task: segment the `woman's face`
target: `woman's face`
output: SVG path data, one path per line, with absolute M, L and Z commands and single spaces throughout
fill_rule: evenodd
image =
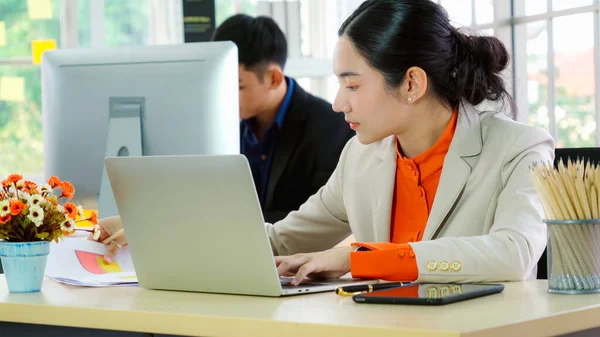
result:
M 360 142 L 364 144 L 369 144 L 383 139 L 389 136 L 401 133 L 411 124 L 411 117 L 409 105 L 403 102 L 403 90 L 408 92 L 408 85 L 404 83 L 398 88 L 389 90 L 385 84 L 383 75 L 370 66 L 366 62 L 358 53 L 350 41 L 345 35 L 338 39 L 334 54 L 333 64 L 335 73 L 338 78 L 340 86 L 333 104 L 333 109 L 338 112 L 344 112 L 346 120 L 355 131 Z

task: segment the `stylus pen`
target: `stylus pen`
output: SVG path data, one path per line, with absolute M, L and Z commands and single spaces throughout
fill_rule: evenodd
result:
M 336 288 L 335 293 L 341 296 L 351 296 L 364 293 L 369 293 L 374 291 L 392 288 L 404 286 L 413 284 L 411 282 L 390 282 L 392 283 L 371 284 L 340 287 Z

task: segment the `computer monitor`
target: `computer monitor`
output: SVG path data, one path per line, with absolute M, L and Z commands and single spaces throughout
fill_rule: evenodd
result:
M 72 183 L 76 190 L 76 201 L 86 208 L 99 208 L 100 218 L 118 214 L 103 162 L 107 156 L 163 155 L 239 154 L 239 127 L 238 54 L 236 45 L 228 41 L 98 49 L 67 49 L 44 52 L 42 64 L 42 100 L 45 179 L 55 175 Z M 176 189 L 185 186 L 172 186 Z

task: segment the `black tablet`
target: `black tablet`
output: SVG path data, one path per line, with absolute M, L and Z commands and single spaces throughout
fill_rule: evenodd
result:
M 358 303 L 399 304 L 426 305 L 442 305 L 479 297 L 502 292 L 505 286 L 501 284 L 452 284 L 420 283 L 401 287 L 382 290 L 353 296 L 354 301 Z

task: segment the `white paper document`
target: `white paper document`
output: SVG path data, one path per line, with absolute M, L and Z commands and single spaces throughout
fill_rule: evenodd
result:
M 72 285 L 83 286 L 101 287 L 110 286 L 124 286 L 137 285 L 138 283 L 130 253 L 128 248 L 121 249 L 115 260 L 109 264 L 104 261 L 103 256 L 106 251 L 106 246 L 100 243 L 82 238 L 68 238 L 56 243 L 52 242 L 50 246 L 50 253 L 48 257 L 46 269 L 46 275 L 55 281 Z

